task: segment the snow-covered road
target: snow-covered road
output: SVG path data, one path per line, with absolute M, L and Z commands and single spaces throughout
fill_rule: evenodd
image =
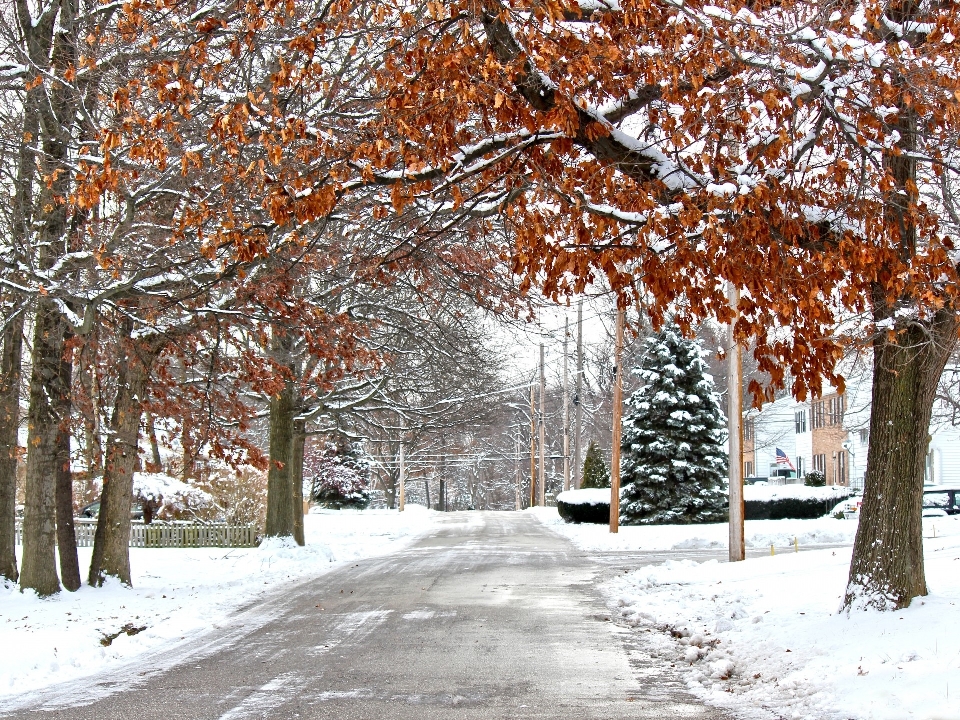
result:
M 0 717 L 55 718 L 339 718 L 388 719 L 603 718 L 725 718 L 724 712 L 701 704 L 685 691 L 680 669 L 643 653 L 632 634 L 614 622 L 597 588 L 598 580 L 620 570 L 597 564 L 526 513 L 470 513 L 446 514 L 434 520 L 432 530 L 404 550 L 383 557 L 357 561 L 309 581 L 293 583 L 285 596 L 271 595 L 243 609 L 218 628 L 158 655 L 154 653 L 86 680 L 54 686 L 14 709 L 10 703 Z

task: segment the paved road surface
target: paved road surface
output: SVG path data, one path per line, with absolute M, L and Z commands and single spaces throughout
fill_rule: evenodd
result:
M 400 553 L 346 567 L 296 586 L 284 597 L 273 596 L 239 612 L 232 627 L 195 640 L 185 658 L 182 648 L 140 663 L 113 676 L 111 682 L 90 679 L 55 688 L 19 708 L 0 709 L 0 717 L 58 719 L 64 718 L 146 720 L 335 718 L 339 720 L 479 720 L 673 718 L 722 720 L 726 714 L 703 706 L 684 692 L 675 668 L 645 655 L 636 637 L 614 625 L 595 587 L 597 581 L 620 569 L 595 562 L 524 513 L 453 513 L 443 518 L 438 530 Z

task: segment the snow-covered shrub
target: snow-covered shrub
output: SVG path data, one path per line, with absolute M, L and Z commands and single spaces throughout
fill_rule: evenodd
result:
M 621 493 L 621 522 L 625 524 L 646 524 L 723 522 L 727 516 L 727 458 L 724 446 L 726 424 L 712 378 L 706 371 L 699 343 L 684 339 L 676 327 L 667 327 L 648 341 L 641 367 L 635 371 L 645 383 L 628 401 L 622 442 Z
M 259 528 L 264 526 L 266 510 L 267 478 L 266 472 L 247 465 L 237 470 L 224 466 L 210 469 L 203 487 L 212 495 L 225 522 L 232 525 L 252 525 Z
M 600 488 L 607 488 L 611 487 L 611 479 L 609 471 L 603 460 L 600 450 L 594 441 L 590 441 L 584 461 L 581 489 Z
M 361 447 L 356 443 L 339 445 L 332 442 L 326 442 L 321 445 L 312 443 L 305 453 L 304 462 L 304 477 L 310 481 L 310 496 L 313 501 L 324 507 L 338 509 L 347 507 L 364 508 L 370 504 L 370 495 L 368 481 L 370 471 L 369 460 L 363 452 Z
M 133 490 L 135 502 L 139 503 L 143 510 L 143 521 L 148 524 L 154 519 L 166 520 L 187 519 L 212 519 L 209 515 L 216 507 L 212 497 L 208 492 L 162 473 L 135 472 L 133 480 Z
M 609 522 L 610 510 L 610 490 L 601 488 L 592 488 L 588 489 L 572 490 L 560 493 L 557 497 L 558 514 L 568 522 L 581 523 L 605 524 Z
M 804 485 L 808 487 L 822 487 L 826 486 L 826 479 L 824 473 L 818 470 L 814 470 L 806 473 L 804 477 Z

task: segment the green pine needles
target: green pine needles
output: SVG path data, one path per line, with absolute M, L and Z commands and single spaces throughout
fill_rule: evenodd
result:
M 626 524 L 675 524 L 721 522 L 727 520 L 727 458 L 724 448 L 726 424 L 712 378 L 707 372 L 699 343 L 683 338 L 677 327 L 666 327 L 655 337 L 648 340 L 648 348 L 638 372 L 645 385 L 628 399 L 623 423 L 621 477 L 621 523 Z
M 583 466 L 583 474 L 580 489 L 597 488 L 611 488 L 611 479 L 609 470 L 605 464 L 600 451 L 595 442 L 591 441 L 588 447 Z

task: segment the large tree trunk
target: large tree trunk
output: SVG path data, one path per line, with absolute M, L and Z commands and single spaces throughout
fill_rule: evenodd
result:
M 60 587 L 56 570 L 55 548 L 56 544 L 56 517 L 55 513 L 56 481 L 58 469 L 58 435 L 61 422 L 69 419 L 59 417 L 59 399 L 70 389 L 61 387 L 61 367 L 64 350 L 64 323 L 60 313 L 52 301 L 42 297 L 38 302 L 33 345 L 33 365 L 30 386 L 30 405 L 28 415 L 28 449 L 25 484 L 25 504 L 23 524 L 23 554 L 20 584 L 22 589 L 34 589 L 39 595 L 48 595 L 59 591 Z
M 22 305 L 7 321 L 3 331 L 3 347 L 0 359 L 0 576 L 15 582 L 18 578 L 15 549 L 16 491 L 18 458 L 17 453 L 20 416 L 20 396 L 22 373 L 22 355 L 24 320 L 27 309 Z M 15 257 L 25 252 L 33 214 L 34 181 L 36 170 L 35 149 L 39 126 L 39 117 L 36 110 L 38 89 L 27 92 L 23 105 L 22 143 L 20 147 L 10 237 Z M 8 307 L 13 308 L 25 299 L 11 295 Z
M 397 500 L 398 482 L 398 472 L 396 476 L 392 470 L 387 470 L 383 476 L 383 484 L 386 504 L 389 509 L 395 509 Z
M 902 317 L 897 311 L 900 304 L 911 310 L 918 301 L 909 295 L 894 301 L 879 284 L 871 289 L 874 322 L 880 327 L 892 324 L 890 335 L 880 329 L 873 343 L 874 363 L 870 433 L 863 502 L 843 607 L 846 611 L 856 608 L 891 610 L 908 606 L 913 598 L 927 593 L 924 569 L 922 530 L 922 490 L 933 402 L 942 370 L 957 342 L 958 314 L 948 306 L 929 319 Z M 892 181 L 884 196 L 884 225 L 889 237 L 898 244 L 902 260 L 908 265 L 917 252 L 916 206 L 919 202 L 916 157 L 918 120 L 909 79 L 895 76 L 892 82 L 899 92 L 893 124 L 896 135 L 896 145 L 884 153 L 883 164 Z M 918 20 L 919 3 L 892 3 L 885 11 L 895 22 L 905 23 Z
M 305 442 L 306 436 L 304 420 L 295 420 L 294 423 L 291 454 L 291 468 L 290 477 L 292 485 L 291 492 L 293 499 L 293 538 L 301 546 L 305 546 L 304 517 L 303 473 Z
M 956 343 L 958 320 L 956 313 L 944 309 L 931 324 L 917 324 L 902 332 L 894 342 L 884 337 L 874 342 L 874 369 L 869 444 L 863 501 L 844 602 L 844 609 L 869 608 L 891 610 L 908 606 L 913 598 L 927 593 L 924 569 L 921 513 L 925 463 L 929 442 L 929 426 L 936 389 L 946 362 Z
M 55 495 L 57 531 L 57 542 L 61 579 L 65 588 L 71 592 L 80 589 L 81 581 L 74 524 L 73 489 L 73 480 L 70 449 L 71 433 L 69 421 L 71 416 L 71 398 L 68 389 L 72 387 L 72 361 L 64 355 L 61 359 L 61 384 L 66 392 L 58 399 L 57 412 L 62 419 L 59 426 L 56 440 L 57 446 L 57 465 Z
M 111 418 L 110 437 L 107 448 L 100 508 L 94 547 L 88 579 L 89 585 L 100 586 L 107 575 L 115 577 L 125 584 L 131 585 L 129 549 L 133 479 L 139 452 L 138 443 L 140 423 L 143 412 L 142 403 L 153 364 L 166 342 L 159 336 L 130 340 L 131 324 L 127 321 L 121 344 L 121 353 L 118 360 L 117 393 Z
M 294 497 L 291 473 L 294 426 L 294 383 L 288 380 L 281 391 L 271 399 L 270 410 L 270 433 L 269 464 L 267 490 L 267 511 L 265 535 L 281 537 L 294 536 Z
M 4 329 L 2 354 L 0 358 L 0 576 L 15 582 L 18 576 L 15 548 L 17 459 L 22 346 L 23 311 L 11 318 Z
M 295 429 L 296 388 L 291 373 L 284 381 L 280 392 L 270 399 L 270 438 L 267 492 L 267 510 L 265 536 L 287 537 L 294 535 L 295 515 L 293 511 L 295 499 L 292 476 L 293 448 Z M 290 332 L 275 327 L 271 343 L 271 355 L 276 367 L 288 369 L 292 366 L 293 339 Z

